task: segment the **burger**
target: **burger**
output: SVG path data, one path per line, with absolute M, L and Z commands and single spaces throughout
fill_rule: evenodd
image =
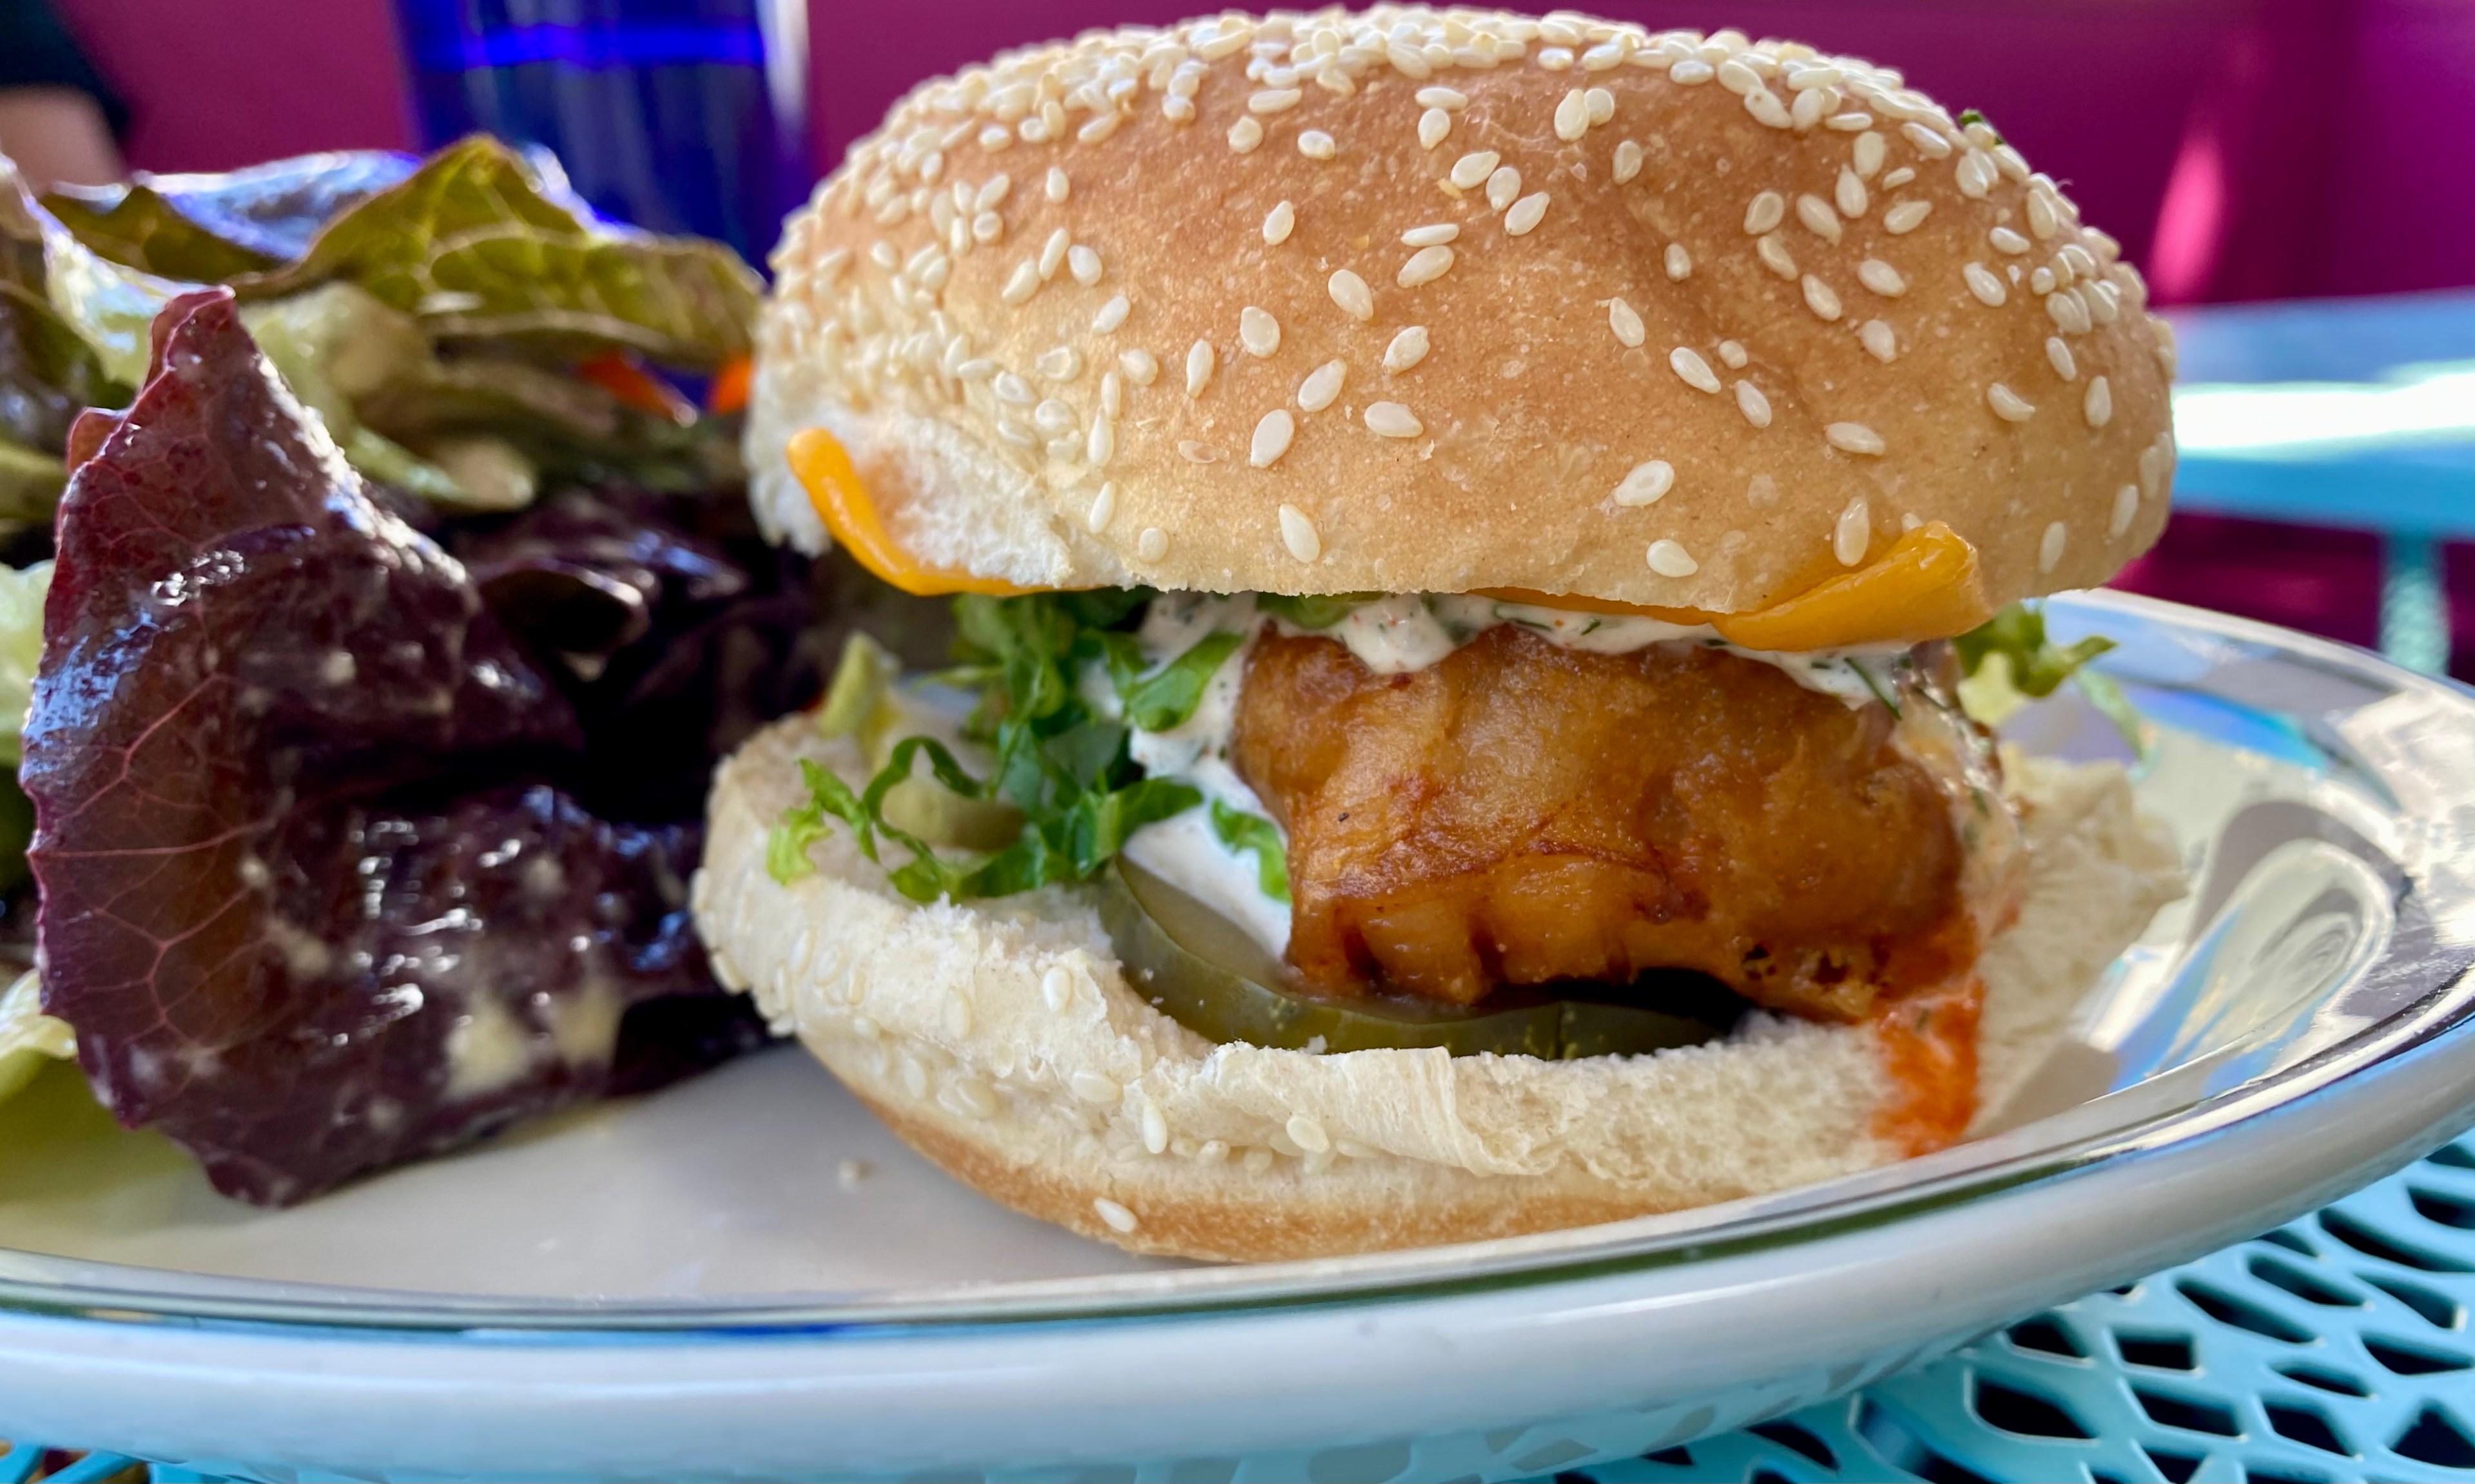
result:
M 904 673 L 884 647 L 854 640 L 822 707 L 762 732 L 718 771 L 694 910 L 718 969 L 927 1157 L 997 1201 L 1133 1251 L 1222 1259 L 1295 1257 L 1500 1236 L 1693 1206 L 1826 1179 L 1946 1146 L 1997 1114 L 2084 989 L 2179 887 L 2171 842 L 2135 812 L 2121 770 L 2003 755 L 1956 693 L 1973 662 L 2029 691 L 2070 668 L 2019 600 L 2101 582 L 2156 538 L 2167 517 L 2172 339 L 2116 245 L 1975 112 L 1953 115 L 1885 68 L 1790 43 L 1497 12 L 1385 8 L 1091 33 L 919 85 L 789 222 L 761 327 L 747 448 L 760 521 L 802 550 L 835 545 L 894 589 L 951 601 L 953 664 Z

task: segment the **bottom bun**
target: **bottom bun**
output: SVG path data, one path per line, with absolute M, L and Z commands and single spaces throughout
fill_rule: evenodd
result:
M 1909 1152 L 1880 1131 L 1899 1093 L 1875 1030 L 1752 1015 L 1728 1040 L 1645 1056 L 1553 1061 L 1423 1049 L 1323 1054 L 1209 1042 L 1155 1010 L 1129 985 L 1093 909 L 1060 888 L 967 905 L 910 903 L 840 830 L 811 851 L 818 872 L 783 886 L 766 870 L 768 828 L 805 797 L 796 760 L 809 757 L 858 782 L 859 752 L 795 717 L 761 733 L 718 771 L 695 911 L 719 973 L 803 1043 L 914 1148 L 993 1200 L 1132 1252 L 1228 1260 L 1293 1258 L 1497 1237 L 1683 1208 L 1802 1184 L 1884 1164 Z M 2138 814 L 2120 767 L 2014 758 L 2007 768 L 2032 848 L 2022 912 L 1981 958 L 1980 1108 L 1993 1108 L 2032 1071 L 2081 993 L 2183 886 L 2170 838 Z

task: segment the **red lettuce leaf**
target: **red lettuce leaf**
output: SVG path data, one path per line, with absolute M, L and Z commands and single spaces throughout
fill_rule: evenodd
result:
M 87 1077 L 123 1123 L 155 1126 L 190 1149 L 225 1193 L 264 1204 L 292 1203 L 365 1171 L 449 1147 L 522 1116 L 608 1090 L 614 1063 L 660 1062 L 619 1048 L 627 1009 L 669 995 L 718 994 L 683 912 L 696 828 L 612 824 L 546 783 L 583 743 L 575 707 L 499 624 L 464 566 L 380 506 L 253 346 L 224 289 L 178 298 L 156 324 L 154 371 L 127 414 L 80 425 L 71 445 L 94 452 L 74 476 L 57 521 L 58 560 L 21 776 L 34 804 L 45 1010 L 74 1026 Z

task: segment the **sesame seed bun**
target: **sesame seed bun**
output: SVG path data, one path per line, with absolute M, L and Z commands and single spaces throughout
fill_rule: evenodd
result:
M 1992 602 L 2101 582 L 2155 539 L 2167 519 L 2172 340 L 2116 245 L 1981 122 L 1964 125 L 1884 68 L 1794 45 L 1565 18 L 1391 7 L 1258 21 L 1225 17 L 1025 50 L 915 89 L 789 223 L 762 328 L 747 445 L 760 511 L 777 534 L 814 550 L 824 536 L 783 454 L 795 431 L 821 426 L 845 445 L 895 542 L 922 564 L 1034 587 L 1116 585 L 1296 593 L 1520 589 L 1721 612 L 1756 610 L 1879 555 L 1913 523 L 1944 522 L 1975 547 Z
M 1507 1235 L 1704 1204 L 1878 1166 L 1909 1151 L 1878 1131 L 1899 1091 L 1876 1030 L 1760 1018 L 1728 1041 L 1648 1056 L 1560 1061 L 1421 1050 L 1324 1054 L 1210 1043 L 1156 1010 L 1131 986 L 1087 896 L 1060 888 L 978 904 L 912 904 L 838 831 L 811 851 L 818 872 L 784 886 L 766 870 L 767 829 L 804 795 L 797 761 L 811 758 L 856 782 L 866 766 L 854 742 L 822 740 L 807 718 L 792 718 L 758 735 L 717 773 L 705 860 L 692 891 L 699 928 L 724 983 L 748 987 L 773 1024 L 797 1037 L 915 1149 L 999 1203 L 1136 1252 L 1229 1260 L 1301 1257 Z M 2032 848 L 2024 904 L 1979 961 L 1986 996 L 1976 1042 L 1980 1118 L 2002 1104 L 2043 1057 L 2074 1001 L 2182 885 L 2174 848 L 2160 827 L 2138 816 L 2120 768 L 2015 758 L 2006 763 Z

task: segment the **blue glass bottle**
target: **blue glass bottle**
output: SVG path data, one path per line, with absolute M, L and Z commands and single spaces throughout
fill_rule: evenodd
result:
M 424 142 L 432 148 L 478 130 L 555 153 L 576 191 L 603 214 L 654 231 L 696 233 L 726 241 L 755 263 L 773 246 L 784 212 L 797 204 L 809 182 L 805 131 L 804 0 L 397 0 L 397 11 Z

